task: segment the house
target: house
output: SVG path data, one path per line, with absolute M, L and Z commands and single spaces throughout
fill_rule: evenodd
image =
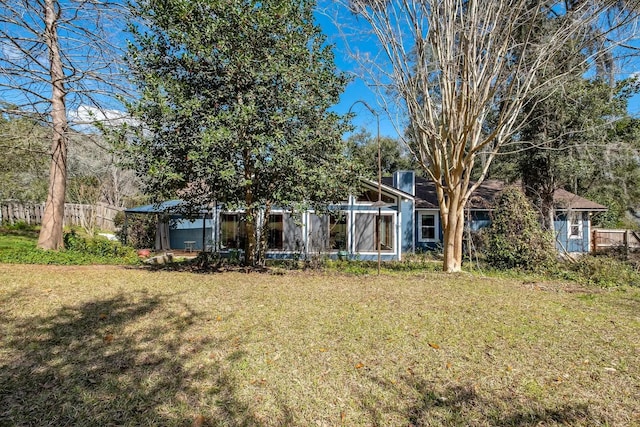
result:
M 377 241 L 380 236 L 380 256 L 382 260 L 401 260 L 404 254 L 438 249 L 442 246 L 443 233 L 440 221 L 435 185 L 427 179 L 415 176 L 414 171 L 398 171 L 391 177 L 383 178 L 380 189 L 382 203 L 378 203 L 378 183 L 367 180 L 363 181 L 362 192 L 330 207 L 331 215 L 312 211 L 295 213 L 274 208 L 268 218 L 267 258 L 306 258 L 317 255 L 365 260 L 378 259 Z M 158 206 L 151 205 L 125 210 L 126 214 L 138 213 L 161 214 L 165 220 L 159 222 L 155 249 L 215 250 L 227 255 L 243 250 L 246 236 L 242 212 L 227 212 L 219 206 L 204 209 L 188 219 L 176 214 L 180 201 L 169 201 Z M 585 253 L 590 251 L 591 213 L 607 210 L 603 206 L 566 191 L 558 190 L 555 196 L 557 207 L 555 225 L 557 249 L 564 253 Z M 470 231 L 477 231 L 490 224 L 490 215 L 496 197 L 505 186 L 501 181 L 487 180 L 474 193 L 467 206 L 467 225 Z

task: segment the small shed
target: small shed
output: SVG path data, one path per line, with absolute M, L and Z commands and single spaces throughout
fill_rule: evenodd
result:
M 154 250 L 173 250 L 200 251 L 213 247 L 216 234 L 213 217 L 214 210 L 203 208 L 189 210 L 185 202 L 181 200 L 171 200 L 160 203 L 141 206 L 125 210 L 125 226 L 127 228 L 128 216 L 134 214 L 155 215 L 157 224 Z

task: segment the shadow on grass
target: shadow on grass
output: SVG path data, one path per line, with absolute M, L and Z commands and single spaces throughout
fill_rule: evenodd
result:
M 407 375 L 404 379 L 404 384 L 399 383 L 393 384 L 379 378 L 371 378 L 379 385 L 388 389 L 399 395 L 407 393 L 407 385 L 409 391 L 404 400 L 413 402 L 400 414 L 407 419 L 411 427 L 434 426 L 471 426 L 475 425 L 503 427 L 529 427 L 545 425 L 602 425 L 606 423 L 592 414 L 586 405 L 557 404 L 552 407 L 545 407 L 537 401 L 533 401 L 506 394 L 487 397 L 479 395 L 472 385 L 437 385 L 433 382 Z M 381 414 L 398 412 L 398 408 L 380 407 L 364 404 L 374 425 L 384 426 Z M 372 399 L 362 398 L 363 403 Z
M 61 307 L 53 315 L 16 319 L 1 310 L 6 301 L 0 301 L 0 324 L 7 327 L 0 335 L 0 426 L 104 426 L 119 425 L 190 426 L 198 414 L 205 415 L 205 425 L 228 425 L 232 426 L 259 425 L 247 407 L 237 399 L 237 390 L 229 374 L 218 364 L 213 363 L 205 369 L 189 366 L 189 357 L 183 357 L 185 351 L 195 353 L 226 344 L 202 337 L 195 341 L 184 335 L 190 324 L 202 319 L 187 307 L 168 304 L 170 296 L 150 296 L 143 293 L 122 295 L 69 307 Z M 202 400 L 202 390 L 195 387 L 205 376 L 210 388 L 205 392 L 211 395 L 208 400 Z

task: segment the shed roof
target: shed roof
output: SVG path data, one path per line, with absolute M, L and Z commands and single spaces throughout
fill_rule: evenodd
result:
M 157 213 L 164 213 L 169 212 L 177 207 L 182 202 L 179 200 L 170 200 L 172 201 L 167 201 L 156 204 L 152 204 L 125 209 L 125 213 L 142 213 L 146 214 Z
M 127 209 L 125 209 L 125 213 L 152 214 L 183 214 L 187 211 L 189 211 L 188 203 L 183 200 L 175 199 L 177 200 L 170 200 L 155 204 L 150 204 Z M 205 208 L 195 209 L 191 208 L 190 211 L 195 214 L 202 214 L 210 212 L 210 210 Z

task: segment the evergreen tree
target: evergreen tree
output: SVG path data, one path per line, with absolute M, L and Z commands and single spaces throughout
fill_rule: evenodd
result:
M 347 121 L 328 109 L 338 101 L 347 79 L 336 71 L 331 47 L 313 21 L 313 1 L 199 0 L 189 1 L 175 0 L 159 1 L 147 0 L 139 2 L 135 12 L 143 23 L 134 28 L 135 43 L 131 45 L 129 61 L 142 98 L 129 109 L 144 127 L 130 143 L 133 164 L 146 183 L 148 192 L 159 198 L 179 196 L 195 207 L 220 202 L 227 209 L 244 209 L 246 213 L 246 262 L 261 262 L 267 233 L 259 229 L 273 206 L 293 208 L 309 204 L 320 205 L 344 199 L 357 178 L 346 158 L 342 135 L 348 128 Z
M 373 179 L 377 179 L 378 171 L 378 140 L 363 128 L 360 131 L 350 136 L 347 141 L 348 149 L 348 155 L 356 162 L 364 168 L 364 172 L 366 176 Z M 383 175 L 389 175 L 399 170 L 415 170 L 419 168 L 414 158 L 408 151 L 404 150 L 399 140 L 388 137 L 380 137 L 381 170 Z

